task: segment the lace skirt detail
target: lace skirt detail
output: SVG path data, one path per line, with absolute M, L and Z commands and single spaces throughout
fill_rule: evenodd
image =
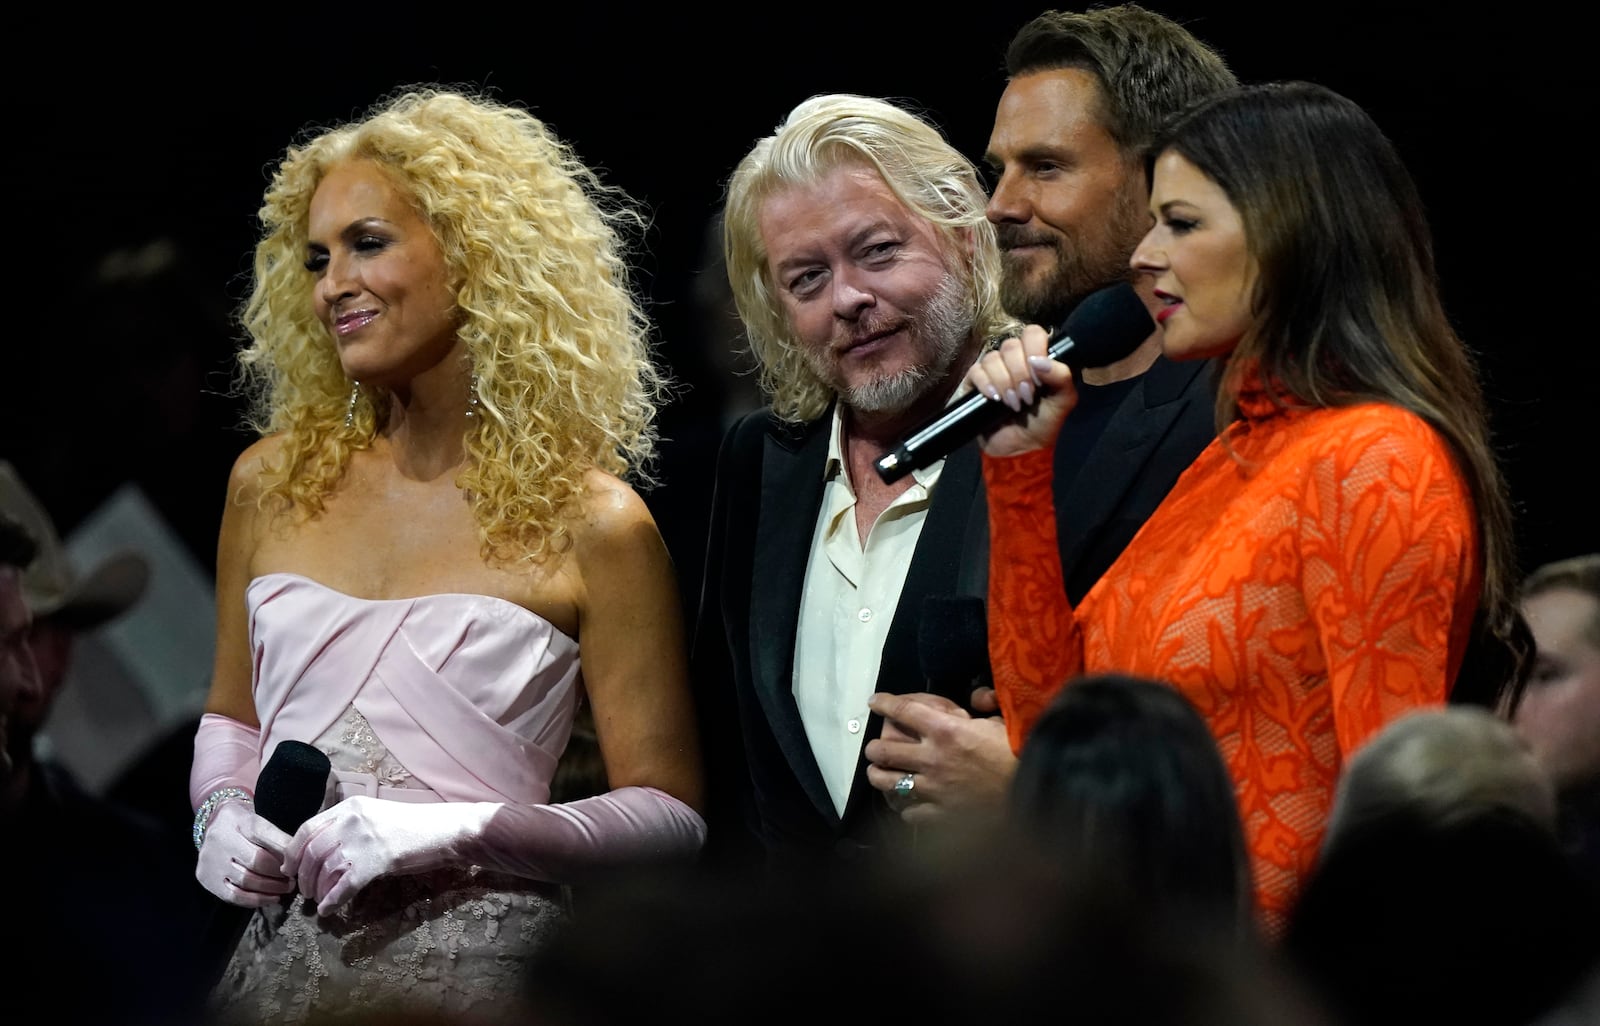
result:
M 426 873 L 377 879 L 335 914 L 320 918 L 297 894 L 290 904 L 254 913 L 228 966 L 211 995 L 210 1021 L 222 1026 L 256 1026 L 330 1021 L 342 1013 L 359 1013 L 366 1022 L 375 1010 L 396 1006 L 414 1016 L 419 1013 L 471 1014 L 474 1021 L 521 999 L 528 962 L 567 920 L 571 904 L 563 887 L 474 867 L 453 867 Z M 383 785 L 402 788 L 419 786 L 407 769 L 392 757 L 363 716 L 352 707 L 315 742 L 338 769 L 371 774 Z
M 367 1015 L 390 1006 L 413 1014 L 424 1011 L 489 1016 L 521 1001 L 529 960 L 566 922 L 570 910 L 563 888 L 485 871 L 448 870 L 376 881 L 340 912 L 320 918 L 296 896 L 290 905 L 255 912 L 226 971 L 212 993 L 212 1021 L 233 1025 L 322 1022 L 352 1010 Z

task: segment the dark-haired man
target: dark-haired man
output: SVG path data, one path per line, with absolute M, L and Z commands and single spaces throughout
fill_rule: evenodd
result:
M 1083 12 L 1047 11 L 1029 21 L 1011 38 L 1006 55 L 1007 84 L 1000 99 L 985 157 L 995 176 L 986 215 L 995 224 L 1002 253 L 1001 297 L 1007 312 L 1029 323 L 1058 326 L 1084 296 L 1117 280 L 1134 280 L 1128 261 L 1149 224 L 1145 150 L 1159 123 L 1194 100 L 1237 84 L 1222 57 L 1176 22 L 1133 4 Z M 1207 361 L 1167 361 L 1158 328 L 1134 353 L 1113 365 L 1084 369 L 1077 379 L 1079 400 L 1057 439 L 1054 482 L 1059 541 L 1068 596 L 1075 604 L 1108 568 L 1186 468 L 1215 435 L 1211 374 Z M 902 812 L 912 822 L 933 820 L 955 810 L 996 811 L 1016 764 L 999 719 L 971 718 L 957 706 L 917 696 L 876 695 L 870 707 L 890 721 L 866 750 L 872 786 L 889 794 L 910 773 L 917 800 Z

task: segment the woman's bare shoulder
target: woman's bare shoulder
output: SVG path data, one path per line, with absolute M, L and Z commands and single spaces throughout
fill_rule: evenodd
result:
M 285 443 L 283 434 L 275 434 L 260 438 L 243 449 L 236 457 L 230 470 L 227 488 L 227 506 L 252 510 L 257 506 L 266 486 L 266 481 L 279 464 Z
M 581 518 L 586 526 L 602 531 L 624 530 L 642 523 L 654 527 L 653 515 L 645 501 L 631 485 L 617 476 L 602 470 L 592 468 L 585 472 L 582 495 L 580 500 Z
M 593 565 L 637 558 L 643 548 L 653 550 L 661 544 L 661 535 L 649 505 L 629 483 L 607 472 L 595 469 L 586 472 L 578 513 L 571 524 L 576 553 L 581 563 Z

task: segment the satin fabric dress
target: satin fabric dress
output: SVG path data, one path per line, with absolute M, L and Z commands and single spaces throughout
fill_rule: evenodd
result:
M 261 727 L 263 764 L 282 739 L 309 740 L 328 754 L 335 770 L 326 804 L 359 793 L 400 801 L 488 801 L 536 804 L 548 801 L 551 778 L 570 735 L 579 691 L 578 643 L 526 609 L 499 598 L 468 594 L 443 594 L 393 600 L 358 599 L 296 574 L 276 573 L 254 578 L 247 590 L 255 699 Z M 301 1023 L 350 1009 L 395 1004 L 403 1008 L 481 1014 L 518 999 L 526 961 L 565 921 L 568 906 L 561 886 L 469 866 L 377 880 L 335 915 L 319 917 L 298 898 L 255 914 L 211 999 L 219 1021 Z

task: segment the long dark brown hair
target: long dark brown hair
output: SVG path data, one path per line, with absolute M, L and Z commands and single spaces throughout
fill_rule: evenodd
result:
M 1491 436 L 1484 396 L 1473 356 L 1449 323 L 1439 291 L 1431 233 L 1416 185 L 1391 141 L 1361 106 L 1325 87 L 1305 81 L 1246 86 L 1200 99 L 1156 134 L 1149 160 L 1169 151 L 1181 155 L 1220 187 L 1242 216 L 1247 244 L 1259 270 L 1253 298 L 1253 325 L 1229 358 L 1218 400 L 1218 425 L 1234 420 L 1240 375 L 1253 366 L 1277 399 L 1327 408 L 1371 401 L 1392 403 L 1416 414 L 1445 436 L 1472 491 L 1479 529 L 1483 579 L 1477 626 L 1499 644 L 1468 654 L 1471 672 L 1483 672 L 1485 658 L 1493 657 L 1491 691 L 1520 682 L 1528 664 L 1525 635 L 1515 618 L 1516 567 L 1513 522 Z

